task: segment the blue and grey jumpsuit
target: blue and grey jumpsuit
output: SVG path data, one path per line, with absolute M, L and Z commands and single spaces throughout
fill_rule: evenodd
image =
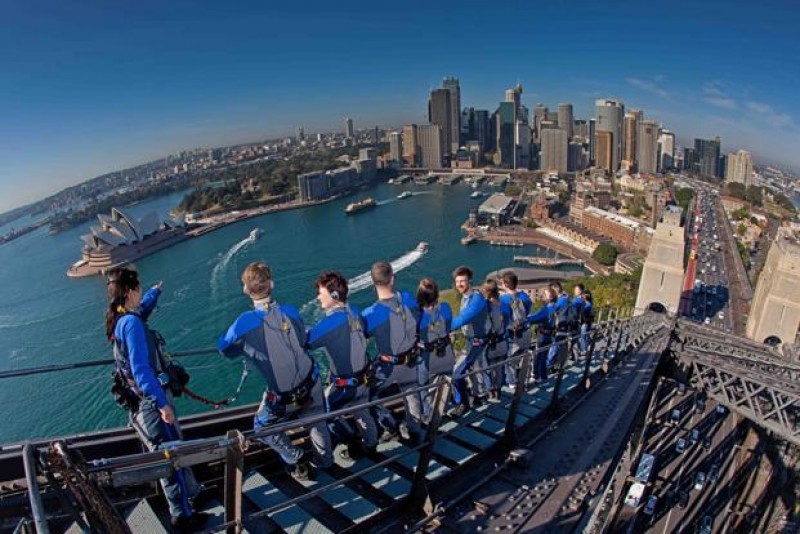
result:
M 531 298 L 523 291 L 517 291 L 513 293 L 505 293 L 500 296 L 500 300 L 510 311 L 508 330 L 508 355 L 510 359 L 518 356 L 531 347 L 531 334 L 529 326 L 526 320 L 532 306 Z M 510 386 L 516 386 L 517 372 L 520 362 L 515 360 L 506 366 L 506 383 Z
M 324 401 L 318 367 L 305 351 L 306 329 L 297 309 L 291 306 L 281 305 L 269 300 L 255 301 L 255 309 L 241 314 L 219 340 L 218 349 L 224 355 L 231 358 L 244 355 L 252 360 L 265 379 L 266 387 L 261 403 L 254 417 L 254 426 L 256 430 L 292 419 L 324 413 Z M 326 468 L 333 464 L 333 459 L 330 435 L 324 421 L 309 426 L 309 434 L 319 468 Z M 287 464 L 294 466 L 303 455 L 302 449 L 294 445 L 285 433 L 277 433 L 261 439 L 263 443 L 276 451 Z
M 417 368 L 420 387 L 431 383 L 431 378 L 440 375 L 452 375 L 455 365 L 455 358 L 453 348 L 449 337 L 452 321 L 452 311 L 448 303 L 442 302 L 427 308 L 422 309 L 419 332 L 422 349 L 420 356 L 421 361 Z M 420 393 L 423 410 L 423 420 L 428 421 L 431 416 L 435 390 L 430 389 Z
M 308 336 L 308 347 L 313 350 L 318 349 L 324 353 L 329 365 L 329 370 L 324 391 L 327 411 L 334 411 L 349 406 L 366 402 L 368 396 L 367 381 L 370 363 L 367 352 L 367 342 L 364 332 L 364 325 L 357 309 L 352 306 L 342 305 L 326 311 L 326 316 L 311 329 Z M 375 421 L 368 408 L 363 408 L 352 413 L 353 418 L 359 429 L 364 447 L 368 449 L 376 447 L 377 441 L 377 430 Z
M 401 390 L 416 387 L 418 380 L 417 366 L 420 361 L 419 357 L 417 328 L 418 322 L 416 300 L 407 292 L 396 292 L 391 298 L 379 300 L 364 310 L 362 316 L 365 322 L 367 336 L 374 340 L 378 354 L 374 363 L 374 385 L 371 389 L 370 397 L 374 398 L 391 385 L 397 384 Z M 421 430 L 418 423 L 422 416 L 422 407 L 418 395 L 410 395 L 403 398 L 406 416 L 405 422 L 410 432 L 418 434 Z M 383 426 L 390 426 L 393 419 L 386 409 L 377 409 L 379 422 L 385 422 Z
M 469 395 L 466 376 L 473 368 L 477 362 L 477 370 L 484 366 L 487 345 L 488 323 L 488 308 L 487 301 L 481 293 L 473 288 L 467 295 L 462 296 L 460 314 L 453 319 L 452 330 L 461 329 L 467 341 L 467 348 L 456 355 L 456 364 L 453 376 L 455 384 L 455 403 L 469 405 Z M 471 377 L 474 396 L 483 397 L 488 393 L 488 376 L 484 371 L 480 371 Z
M 586 354 L 588 351 L 588 334 L 591 329 L 592 302 L 585 300 L 583 296 L 581 295 L 575 297 L 572 303 L 576 308 L 580 324 L 579 346 L 582 354 Z
M 555 302 L 547 303 L 534 313 L 528 316 L 527 322 L 529 325 L 533 324 L 537 324 L 536 351 L 534 358 L 534 377 L 538 380 L 547 380 L 547 357 L 548 349 L 543 348 L 553 343 L 554 333 L 553 311 L 555 307 Z
M 555 342 L 560 343 L 552 346 L 548 354 L 547 365 L 551 366 L 557 361 L 561 366 L 566 361 L 567 353 L 567 339 L 570 335 L 570 330 L 571 326 L 569 320 L 569 309 L 571 305 L 568 293 L 562 292 L 558 297 L 553 308 L 555 333 Z
M 182 436 L 177 418 L 174 424 L 167 424 L 161 418 L 159 410 L 169 405 L 174 407 L 172 395 L 168 388 L 163 387 L 157 376 L 164 372 L 164 350 L 155 333 L 148 328 L 146 321 L 155 308 L 160 292 L 158 288 L 151 288 L 144 294 L 138 311 L 121 316 L 115 325 L 113 342 L 115 363 L 140 399 L 138 410 L 130 414 L 130 423 L 145 446 L 150 451 L 161 448 L 167 443 L 180 440 Z M 166 478 L 159 479 L 168 502 L 171 517 L 189 516 L 193 513 L 190 502 L 201 490 L 190 468 L 181 468 Z
M 500 362 L 507 360 L 509 351 L 507 336 L 507 329 L 511 310 L 506 304 L 501 301 L 494 301 L 488 300 L 489 310 L 488 316 L 489 320 L 489 330 L 492 334 L 493 342 L 487 347 L 486 356 L 488 365 L 491 366 Z M 499 392 L 503 384 L 506 373 L 506 366 L 494 367 L 488 371 L 489 381 L 489 389 Z

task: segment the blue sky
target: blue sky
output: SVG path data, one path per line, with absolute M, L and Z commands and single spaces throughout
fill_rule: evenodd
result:
M 506 88 L 521 81 L 525 105 L 573 102 L 577 117 L 591 117 L 594 97 L 614 96 L 661 122 L 685 142 L 696 136 L 721 136 L 725 152 L 748 147 L 759 161 L 777 161 L 800 169 L 800 108 L 795 90 L 800 86 L 800 46 L 794 33 L 800 24 L 800 10 L 790 2 L 645 2 L 628 0 L 465 2 L 279 2 L 238 2 L 116 2 L 67 2 L 62 1 L 0 3 L 0 212 L 97 175 L 140 163 L 186 148 L 221 145 L 289 134 L 302 124 L 307 131 L 341 129 L 344 116 L 353 117 L 358 127 L 425 121 L 427 92 L 449 74 L 461 78 L 462 104 L 493 110 Z

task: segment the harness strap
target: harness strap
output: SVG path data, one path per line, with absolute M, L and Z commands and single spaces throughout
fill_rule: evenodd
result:
M 296 387 L 286 392 L 280 392 L 266 391 L 266 399 L 269 404 L 285 406 L 290 405 L 301 405 L 306 403 L 310 396 L 311 390 L 316 382 L 318 377 L 318 371 L 316 365 L 314 365 L 305 379 Z
M 243 368 L 239 383 L 233 394 L 222 400 L 218 401 L 214 401 L 194 392 L 185 386 L 182 387 L 182 390 L 189 398 L 211 406 L 215 409 L 219 409 L 236 401 L 242 390 L 248 374 L 247 362 L 243 359 Z
M 339 376 L 331 375 L 331 383 L 336 387 L 342 388 L 347 387 L 356 387 L 362 385 L 367 386 L 371 368 L 369 364 L 361 370 L 348 376 L 343 375 Z

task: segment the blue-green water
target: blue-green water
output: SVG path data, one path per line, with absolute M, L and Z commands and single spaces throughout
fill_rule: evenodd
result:
M 163 279 L 165 288 L 150 324 L 163 333 L 171 350 L 212 347 L 221 333 L 250 302 L 242 295 L 239 274 L 250 261 L 268 261 L 276 278 L 276 299 L 299 306 L 309 322 L 314 318 L 314 306 L 305 305 L 317 295 L 312 282 L 322 269 L 336 269 L 351 279 L 367 271 L 374 260 L 398 260 L 403 268 L 398 275 L 398 286 L 413 291 L 422 276 L 432 276 L 443 286 L 450 286 L 450 271 L 460 263 L 470 264 L 478 276 L 511 264 L 514 254 L 547 254 L 536 247 L 500 248 L 477 243 L 467 247 L 460 245 L 461 227 L 470 207 L 480 201 L 469 199 L 470 189 L 464 186 L 400 186 L 380 185 L 367 193 L 380 202 L 380 207 L 347 217 L 342 210 L 356 196 L 313 207 L 261 216 L 234 224 L 140 260 L 136 266 L 145 285 Z M 88 224 L 51 237 L 43 228 L 0 247 L 0 370 L 110 357 L 110 351 L 104 336 L 105 284 L 101 277 L 70 280 L 64 275 L 68 267 L 80 257 L 80 236 L 88 230 Z M 0 443 L 124 425 L 124 414 L 114 403 L 108 391 L 110 366 L 0 380 Z M 239 363 L 213 354 L 183 360 L 192 374 L 191 387 L 208 397 L 225 397 L 235 389 L 241 368 Z M 137 216 L 153 209 L 165 213 L 181 199 L 179 193 L 130 207 Z M 252 375 L 238 404 L 256 401 L 263 386 L 259 376 Z M 351 301 L 362 308 L 374 299 L 373 289 L 367 286 L 351 295 Z M 182 415 L 206 409 L 195 402 L 179 399 L 178 409 Z M 409 254 L 421 240 L 431 243 L 427 255 Z M 265 232 L 255 243 L 245 242 L 251 230 L 257 227 Z M 406 189 L 416 194 L 400 201 L 395 196 Z

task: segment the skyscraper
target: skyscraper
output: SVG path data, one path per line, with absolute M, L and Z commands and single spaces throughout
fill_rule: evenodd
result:
M 745 150 L 740 150 L 735 153 L 728 154 L 725 181 L 729 183 L 742 183 L 746 188 L 753 185 L 753 167 L 751 154 Z
M 420 150 L 418 146 L 417 135 L 417 125 L 412 124 L 404 126 L 403 131 L 402 147 L 403 149 L 403 159 L 406 165 L 413 167 L 419 166 L 420 160 Z
M 564 129 L 560 128 L 548 128 L 542 130 L 541 141 L 540 167 L 542 171 L 565 173 L 568 171 L 568 142 L 567 133 Z
M 489 151 L 492 147 L 490 131 L 490 123 L 488 110 L 475 110 L 474 121 L 475 119 L 475 138 L 479 143 L 482 152 Z
M 443 81 L 442 87 L 450 92 L 450 125 L 451 131 L 450 136 L 450 153 L 455 154 L 461 145 L 460 132 L 461 134 L 461 108 L 460 87 L 458 78 L 452 77 L 446 77 Z
M 660 134 L 658 143 L 659 147 L 659 168 L 662 172 L 675 167 L 675 134 L 667 130 L 662 130 Z
M 350 139 L 354 138 L 354 127 L 353 120 L 350 118 L 346 118 L 345 121 L 345 138 Z
M 719 172 L 719 162 L 721 143 L 720 138 L 716 136 L 715 140 L 695 139 L 695 157 L 698 164 L 698 172 L 705 176 L 720 177 Z
M 638 135 L 638 128 L 640 123 L 643 118 L 643 112 L 636 110 L 632 110 L 625 114 L 623 128 L 623 154 L 622 159 L 628 162 L 630 166 L 636 166 L 637 162 L 637 150 L 636 143 Z
M 390 158 L 391 160 L 397 162 L 403 162 L 403 151 L 402 134 L 399 132 L 393 132 L 389 134 Z
M 442 144 L 443 136 L 439 124 L 431 124 L 429 125 L 419 125 L 417 128 L 417 140 L 420 150 L 421 155 L 420 162 L 422 167 L 433 169 L 438 169 L 443 167 L 443 156 L 444 152 Z
M 449 89 L 433 89 L 430 94 L 428 115 L 429 123 L 438 125 L 442 136 L 441 145 L 444 155 L 449 156 L 452 144 L 453 135 L 451 117 L 451 93 Z
M 515 117 L 520 117 L 521 97 L 523 90 L 522 86 L 518 84 L 513 88 L 509 89 L 505 91 L 505 102 L 514 102 L 514 107 Z
M 569 140 L 573 137 L 573 108 L 572 104 L 566 103 L 562 103 L 558 105 L 558 121 L 559 127 L 566 132 Z
M 515 163 L 514 168 L 519 169 L 529 169 L 531 162 L 531 133 L 527 122 L 521 120 L 517 120 L 515 126 Z
M 298 141 L 302 142 L 303 141 L 305 140 L 305 134 L 303 126 L 299 126 L 297 132 Z
M 613 133 L 609 131 L 595 131 L 595 167 L 604 169 L 611 172 L 614 172 L 612 168 L 613 164 L 613 152 L 614 148 L 613 137 Z
M 658 124 L 653 120 L 645 119 L 638 126 L 638 132 L 636 144 L 637 146 L 637 152 L 636 159 L 639 172 L 652 174 L 656 172 L 658 167 L 657 154 L 658 130 Z
M 596 132 L 610 132 L 612 145 L 611 150 L 610 172 L 615 172 L 619 167 L 620 161 L 622 158 L 622 141 L 624 110 L 624 104 L 621 100 L 605 99 L 599 99 L 595 101 L 596 107 Z
M 596 154 L 596 119 L 589 119 L 588 126 L 589 152 L 590 162 L 594 163 Z
M 496 126 L 497 140 L 496 144 L 499 155 L 499 165 L 506 168 L 513 168 L 516 162 L 516 158 L 515 149 L 516 145 L 515 138 L 515 105 L 513 101 L 501 102 L 496 113 Z
M 573 137 L 580 137 L 585 143 L 589 138 L 589 134 L 588 121 L 584 119 L 578 119 L 573 121 Z
M 535 106 L 534 111 L 534 142 L 538 144 L 540 141 L 540 126 L 541 122 L 545 120 L 548 112 L 548 108 L 541 103 L 540 103 Z

